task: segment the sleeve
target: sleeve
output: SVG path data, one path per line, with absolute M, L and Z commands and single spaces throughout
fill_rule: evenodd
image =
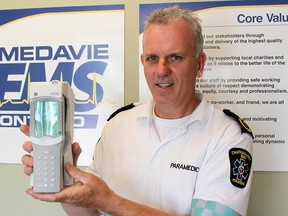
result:
M 216 131 L 218 140 L 215 144 L 209 146 L 202 165 L 198 174 L 193 201 L 195 207 L 193 210 L 197 209 L 197 202 L 201 203 L 213 203 L 214 206 L 223 206 L 234 213 L 229 215 L 237 215 L 237 213 L 241 215 L 246 215 L 250 192 L 252 177 L 251 173 L 252 161 L 252 145 L 253 139 L 251 134 L 241 132 L 237 123 L 233 121 L 233 122 L 229 124 L 223 132 Z M 201 208 L 206 208 L 202 206 Z
M 89 166 L 87 167 L 86 171 L 90 173 L 94 174 L 98 176 L 101 176 L 102 158 L 102 151 L 103 153 L 102 146 L 102 140 L 103 142 L 102 136 L 98 141 L 95 147 L 93 154 L 93 160 Z
M 111 122 L 117 118 L 114 117 L 118 116 L 116 117 L 120 116 L 118 114 L 131 109 L 138 106 L 142 104 L 141 102 L 135 102 L 120 108 L 110 115 L 110 116 L 107 120 L 107 122 L 102 131 L 101 137 L 98 141 L 95 147 L 93 155 L 93 160 L 86 170 L 88 172 L 92 173 L 96 175 L 101 176 L 101 169 L 103 161 L 103 145 L 105 142 L 105 134 L 107 133 L 106 137 L 109 139 L 108 136 L 109 138 L 109 124 L 111 127 Z
M 190 215 L 197 216 L 208 216 L 212 215 L 223 216 L 239 216 L 241 215 L 232 209 L 220 203 L 212 201 L 201 200 L 199 199 L 194 199 L 192 203 L 192 214 Z

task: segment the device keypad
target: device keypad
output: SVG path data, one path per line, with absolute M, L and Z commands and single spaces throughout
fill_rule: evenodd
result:
M 60 191 L 61 179 L 62 177 L 60 171 L 61 167 L 60 166 L 60 161 L 61 159 L 59 153 L 60 151 L 56 149 L 52 148 L 53 149 L 37 152 L 34 151 L 37 155 L 34 154 L 34 174 L 33 172 L 34 178 L 34 191 L 39 192 L 56 192 Z

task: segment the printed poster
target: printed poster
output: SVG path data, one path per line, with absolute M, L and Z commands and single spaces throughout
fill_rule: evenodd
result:
M 288 62 L 288 4 L 284 1 L 269 1 L 248 0 L 244 1 L 202 2 L 181 3 L 177 4 L 198 14 L 202 22 L 204 39 L 204 51 L 207 57 L 203 78 L 197 80 L 197 91 L 203 93 L 207 98 L 209 103 L 214 104 L 219 107 L 227 108 L 241 116 L 252 129 L 255 139 L 253 144 L 254 148 L 253 165 L 255 171 L 288 171 L 288 137 L 287 128 L 288 117 L 287 113 L 288 107 L 288 78 L 287 74 Z M 143 23 L 145 18 L 152 10 L 171 5 L 171 4 L 140 4 L 139 49 L 142 53 L 142 43 Z M 142 64 L 140 66 L 139 72 L 140 82 L 140 100 L 146 100 L 150 95 L 143 72 Z
M 21 156 L 23 155 L 22 144 L 27 138 L 19 131 L 19 126 L 23 124 L 29 125 L 29 84 L 33 82 L 57 80 L 67 81 L 75 92 L 75 99 L 74 140 L 80 143 L 82 149 L 82 153 L 79 159 L 79 165 L 87 165 L 92 162 L 94 148 L 101 134 L 102 129 L 109 115 L 124 104 L 124 5 L 108 5 L 105 6 L 63 7 L 28 9 L 2 10 L 0 14 L 0 122 L 1 147 L 4 153 L 0 158 L 0 163 L 21 163 Z

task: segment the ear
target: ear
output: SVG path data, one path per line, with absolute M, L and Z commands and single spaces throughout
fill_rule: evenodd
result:
M 140 57 L 142 65 L 144 65 L 144 59 L 143 52 Z
M 204 70 L 204 68 L 206 60 L 206 55 L 203 51 L 199 56 L 197 61 L 198 67 L 197 74 L 197 78 L 201 78 L 203 74 Z

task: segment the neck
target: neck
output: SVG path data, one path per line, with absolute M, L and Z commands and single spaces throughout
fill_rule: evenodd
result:
M 156 116 L 160 118 L 167 119 L 176 119 L 184 117 L 193 113 L 193 112 L 197 107 L 200 103 L 200 101 L 199 100 L 195 98 L 196 99 L 191 102 L 190 100 L 188 104 L 183 104 L 180 106 L 175 106 L 159 104 L 155 102 L 154 111 Z

